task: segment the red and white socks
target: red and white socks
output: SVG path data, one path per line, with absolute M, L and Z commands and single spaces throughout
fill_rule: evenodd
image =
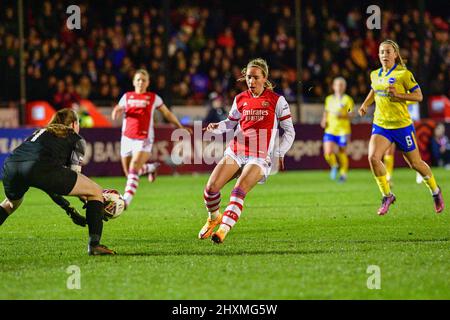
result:
M 215 220 L 219 215 L 220 214 L 219 209 L 220 208 L 221 196 L 220 192 L 215 193 L 211 192 L 208 192 L 206 188 L 204 191 L 204 202 L 211 220 Z
M 124 199 L 126 203 L 127 208 L 128 207 L 132 200 L 136 192 L 139 185 L 139 176 L 138 171 L 134 170 L 135 169 L 130 169 L 128 174 L 127 177 L 127 181 L 124 195 Z
M 241 188 L 237 187 L 232 190 L 231 194 L 230 201 L 225 211 L 222 219 L 222 223 L 220 228 L 224 228 L 228 231 L 233 227 L 238 220 L 242 212 L 243 208 L 244 201 L 246 194 Z

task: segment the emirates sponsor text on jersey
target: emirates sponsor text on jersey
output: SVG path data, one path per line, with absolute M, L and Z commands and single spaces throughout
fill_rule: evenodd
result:
M 243 110 L 243 116 L 245 116 L 245 120 L 248 121 L 259 121 L 264 120 L 265 117 L 269 115 L 269 111 L 268 110 L 256 109 L 251 109 L 249 110 Z

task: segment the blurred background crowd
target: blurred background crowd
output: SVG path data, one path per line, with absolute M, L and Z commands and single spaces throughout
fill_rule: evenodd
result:
M 133 90 L 132 79 L 136 69 L 145 68 L 150 72 L 150 90 L 159 94 L 168 106 L 188 111 L 179 118 L 186 124 L 202 119 L 204 123 L 223 121 L 235 95 L 246 89 L 245 82 L 238 82 L 242 69 L 251 58 L 262 57 L 269 63 L 271 81 L 275 86 L 275 91 L 283 95 L 290 103 L 304 102 L 292 109 L 297 115 L 306 111 L 301 121 L 312 124 L 321 114 L 325 97 L 331 93 L 331 81 L 339 75 L 347 80 L 347 92 L 359 105 L 370 90 L 369 72 L 380 67 L 378 56 L 378 44 L 389 37 L 399 43 L 402 57 L 420 85 L 425 99 L 417 108 L 418 117 L 427 118 L 433 96 L 450 97 L 450 46 L 449 39 L 450 17 L 447 0 L 380 1 L 376 4 L 381 8 L 381 29 L 372 30 L 365 24 L 371 13 L 366 10 L 375 1 L 369 0 L 344 0 L 345 4 L 324 0 L 264 0 L 252 2 L 209 0 L 161 0 L 157 1 L 81 0 L 0 0 L 0 108 L 19 109 L 20 124 L 24 124 L 24 103 L 43 99 L 57 110 L 66 107 L 76 108 L 86 127 L 94 125 L 90 115 L 80 103 L 81 99 L 89 99 L 107 115 L 125 91 Z M 450 141 L 443 125 L 438 125 L 429 139 L 435 165 L 450 167 Z M 66 23 L 74 11 L 66 11 L 71 4 L 80 7 L 80 29 L 69 30 Z M 24 69 L 20 68 L 20 51 L 19 2 L 23 2 L 23 57 Z M 296 24 L 296 5 L 301 2 L 300 26 Z M 21 100 L 21 79 L 25 79 L 25 101 Z M 8 120 L 0 119 L 0 123 L 9 127 Z M 443 108 L 444 102 L 433 102 L 439 108 Z M 371 120 L 355 117 L 354 122 Z M 300 29 L 301 41 L 297 43 L 296 38 Z M 209 106 L 205 108 L 190 108 L 194 105 Z M 297 49 L 298 43 L 301 51 L 299 60 Z
M 157 92 L 170 104 L 185 105 L 204 104 L 212 92 L 228 105 L 235 94 L 246 89 L 244 82 L 235 82 L 241 75 L 241 70 L 252 57 L 263 57 L 269 62 L 271 79 L 276 86 L 275 90 L 284 95 L 288 101 L 295 101 L 297 80 L 303 83 L 302 98 L 307 102 L 322 102 L 331 89 L 330 83 L 335 76 L 342 76 L 347 79 L 348 87 L 347 91 L 357 102 L 361 102 L 369 91 L 369 71 L 379 67 L 378 45 L 382 39 L 391 38 L 398 42 L 409 69 L 415 74 L 425 94 L 444 94 L 450 97 L 450 55 L 448 10 L 442 11 L 440 5 L 427 7 L 424 18 L 425 30 L 421 35 L 419 11 L 411 2 L 402 2 L 401 9 L 387 3 L 382 9 L 382 30 L 369 30 L 366 26 L 366 6 L 357 1 L 348 1 L 344 7 L 334 2 L 314 1 L 302 1 L 302 79 L 296 79 L 296 51 L 294 9 L 294 1 L 260 1 L 248 3 L 227 0 L 226 11 L 219 1 L 171 1 L 170 16 L 166 21 L 160 5 L 146 2 L 90 1 L 75 1 L 81 10 L 81 30 L 68 30 L 66 26 L 68 1 L 24 1 L 25 7 L 26 95 L 28 101 L 41 99 L 49 101 L 57 110 L 85 97 L 101 105 L 115 104 L 123 93 L 132 89 L 131 77 L 137 68 L 146 68 L 151 74 L 150 90 Z M 19 49 L 16 1 L 2 1 L 0 31 L 0 102 L 19 100 Z M 168 59 L 164 59 L 165 32 L 168 25 Z M 420 46 L 420 36 L 425 38 L 424 46 Z

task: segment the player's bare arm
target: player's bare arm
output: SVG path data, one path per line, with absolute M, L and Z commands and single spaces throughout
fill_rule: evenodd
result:
M 374 103 L 374 91 L 375 90 L 371 89 L 368 95 L 363 103 L 359 109 L 358 112 L 360 116 L 364 116 L 367 112 L 368 107 Z
M 173 124 L 178 128 L 182 129 L 186 129 L 190 134 L 192 134 L 192 130 L 189 128 L 182 125 L 177 118 L 168 108 L 164 103 L 158 110 L 162 113 L 163 117 L 169 122 Z
M 388 89 L 388 94 L 392 97 L 402 100 L 414 101 L 421 102 L 423 99 L 423 95 L 420 89 L 421 88 L 416 89 L 414 92 L 408 93 L 398 93 L 395 88 L 394 86 L 389 86 Z
M 116 105 L 113 109 L 112 113 L 111 117 L 112 115 L 112 120 L 116 120 L 117 119 L 122 115 L 124 108 L 122 106 L 118 105 Z
M 325 111 L 324 110 L 323 114 L 320 124 L 321 127 L 325 129 L 326 125 L 327 112 Z

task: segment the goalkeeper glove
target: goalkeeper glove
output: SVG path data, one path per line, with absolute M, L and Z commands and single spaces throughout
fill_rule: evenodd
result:
M 67 214 L 72 220 L 75 224 L 80 226 L 85 227 L 86 225 L 86 218 L 79 213 L 74 207 L 69 207 L 65 209 L 65 210 Z

